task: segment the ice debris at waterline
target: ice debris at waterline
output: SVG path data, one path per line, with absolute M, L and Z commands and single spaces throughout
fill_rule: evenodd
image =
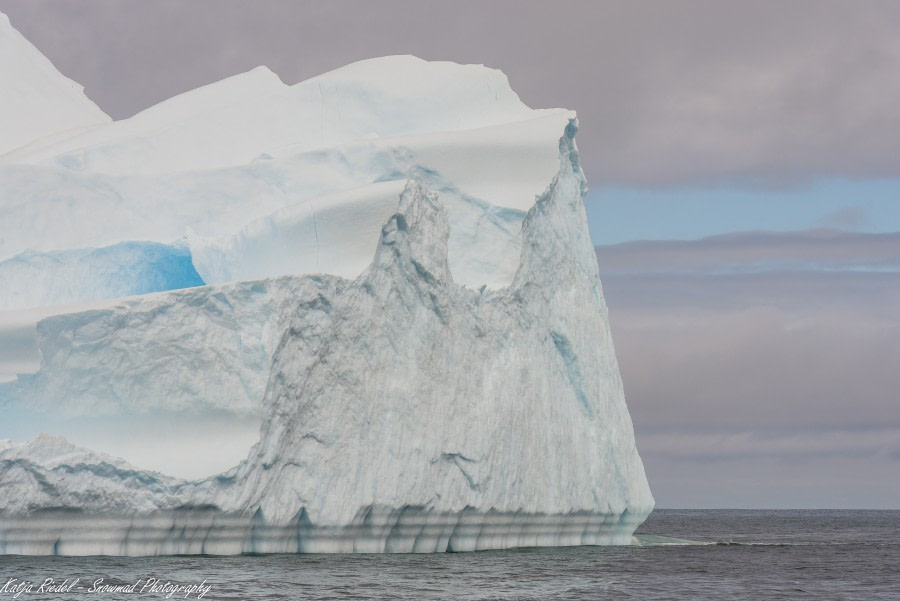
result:
M 173 98 L 130 119 L 60 132 L 0 157 L 0 201 L 0 223 L 21 223 L 25 232 L 4 232 L 0 271 L 20 282 L 53 266 L 53 280 L 72 285 L 5 297 L 10 306 L 0 314 L 0 367 L 15 375 L 0 387 L 6 438 L 31 426 L 54 432 L 23 443 L 0 441 L 0 553 L 125 555 L 296 552 L 440 552 L 542 545 L 626 544 L 653 506 L 625 402 L 582 199 L 586 187 L 574 142 L 577 124 L 569 110 L 533 111 L 520 102 L 500 72 L 483 68 L 392 57 L 358 63 L 290 87 L 262 69 Z M 259 439 L 249 450 L 194 426 L 203 456 L 240 452 L 245 458 L 200 475 L 177 473 L 196 456 L 180 449 L 178 423 L 258 424 Z M 102 422 L 116 437 L 71 444 L 88 420 Z M 97 286 L 83 280 L 85 259 L 110 262 Z M 136 443 L 152 446 L 158 465 L 135 461 Z M 94 210 L 114 205 L 110 227 L 96 228 Z M 0 35 L 35 53 L 3 19 Z M 159 220 L 146 220 L 147 204 L 164 188 L 156 203 Z M 55 215 L 53 198 L 76 198 Z M 165 265 L 169 277 L 152 274 L 155 264 Z

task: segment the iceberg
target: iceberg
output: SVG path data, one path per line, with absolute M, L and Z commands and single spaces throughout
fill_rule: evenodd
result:
M 582 202 L 586 187 L 575 142 L 578 121 L 570 110 L 533 110 L 522 104 L 500 72 L 480 66 L 430 63 L 411 56 L 364 61 L 289 87 L 264 67 L 174 98 L 126 120 L 40 139 L 0 157 L 0 221 L 22 225 L 0 235 L 0 273 L 11 282 L 0 303 L 0 405 L 8 419 L 0 437 L 19 438 L 30 428 L 53 431 L 24 442 L 0 441 L 0 553 L 80 555 L 224 554 L 286 552 L 443 552 L 548 545 L 627 544 L 654 504 L 637 450 Z M 71 443 L 88 420 L 100 420 L 131 438 L 153 423 L 158 445 L 176 445 L 185 424 L 217 420 L 258 432 L 254 444 L 207 432 L 199 438 L 202 455 L 219 457 L 221 464 L 200 474 L 177 473 L 187 458 L 139 467 L 124 442 L 108 438 Z

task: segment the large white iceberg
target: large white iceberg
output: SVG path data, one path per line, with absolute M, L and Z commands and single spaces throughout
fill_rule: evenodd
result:
M 574 141 L 577 125 L 570 110 L 533 111 L 520 102 L 498 70 L 390 56 L 358 63 L 290 87 L 264 68 L 174 98 L 127 120 L 34 140 L 0 158 L 0 274 L 6 281 L 0 309 L 0 400 L 6 417 L 0 437 L 20 438 L 33 427 L 74 438 L 98 419 L 123 439 L 96 437 L 90 450 L 44 434 L 29 442 L 0 441 L 0 552 L 31 554 L 115 554 L 286 552 L 430 552 L 550 545 L 626 543 L 654 505 L 634 440 L 581 198 L 586 188 Z M 166 464 L 137 463 L 127 444 L 153 423 L 155 444 L 177 448 L 186 424 L 212 420 L 259 428 L 256 445 L 210 431 L 197 438 L 203 445 Z M 192 453 L 219 458 L 220 464 L 201 473 L 177 473 Z

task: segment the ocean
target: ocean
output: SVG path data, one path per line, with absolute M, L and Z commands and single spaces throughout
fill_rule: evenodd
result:
M 101 557 L 0 557 L 0 599 L 99 599 L 326 600 L 364 599 L 429 600 L 433 599 L 476 600 L 623 599 L 654 600 L 733 599 L 900 600 L 900 511 L 812 510 L 668 510 L 656 510 L 636 534 L 639 545 L 618 547 L 539 548 L 452 554 L 416 555 L 284 555 L 127 558 Z M 39 590 L 52 577 L 53 583 Z

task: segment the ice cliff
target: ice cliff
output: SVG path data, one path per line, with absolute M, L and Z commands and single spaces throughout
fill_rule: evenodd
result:
M 136 467 L 115 440 L 94 451 L 47 434 L 28 442 L 0 442 L 0 553 L 140 555 L 174 553 L 311 552 L 427 552 L 551 545 L 626 543 L 653 506 L 625 402 L 594 253 L 581 200 L 586 188 L 574 140 L 578 124 L 569 110 L 532 111 L 518 100 L 499 71 L 391 56 L 356 64 L 290 87 L 264 68 L 182 95 L 123 121 L 34 141 L 0 158 L 0 275 L 7 285 L 0 296 L 0 371 L 15 374 L 0 385 L 0 398 L 10 439 L 38 425 L 71 438 L 90 420 L 102 420 L 123 437 L 140 436 L 143 424 L 174 422 L 156 432 L 157 444 L 175 444 L 176 423 L 219 419 L 259 425 L 258 442 L 219 474 L 164 475 L 168 466 Z M 207 455 L 229 441 L 210 435 Z M 108 216 L 107 227 L 98 227 L 96 212 Z

